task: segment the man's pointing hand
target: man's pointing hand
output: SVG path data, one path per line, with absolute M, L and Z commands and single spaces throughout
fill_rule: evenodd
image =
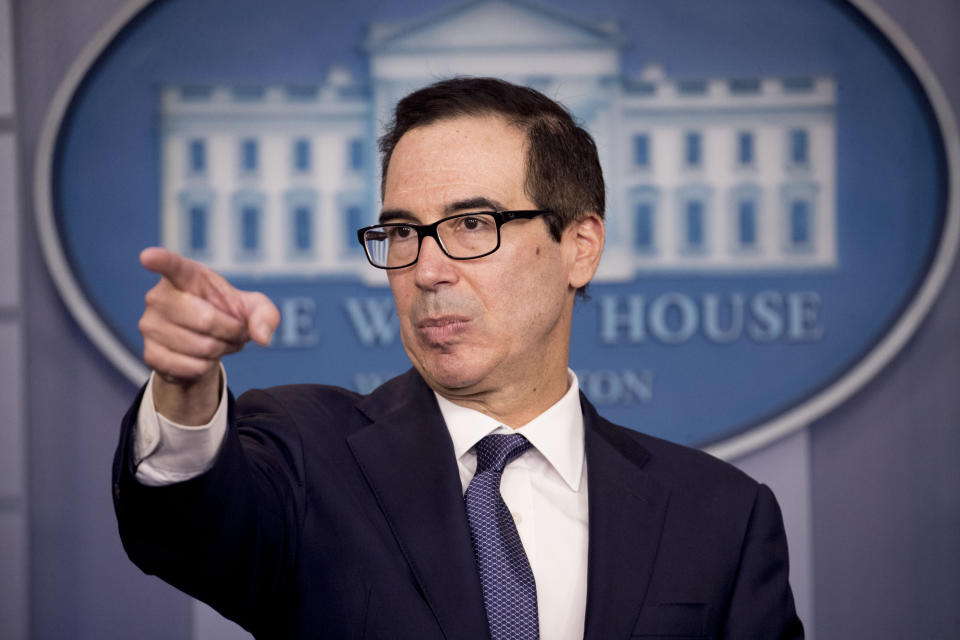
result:
M 275 305 L 262 293 L 237 290 L 210 268 L 165 249 L 154 247 L 143 250 L 139 258 L 145 268 L 162 276 L 160 282 L 147 292 L 145 309 L 138 326 L 144 339 L 144 362 L 158 374 L 162 382 L 155 380 L 154 397 L 158 410 L 167 417 L 183 424 L 203 424 L 212 415 L 218 401 L 220 360 L 222 356 L 238 351 L 251 339 L 262 345 L 268 345 L 281 316 Z

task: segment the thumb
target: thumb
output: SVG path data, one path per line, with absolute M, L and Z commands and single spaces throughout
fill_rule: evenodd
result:
M 280 321 L 280 312 L 270 299 L 262 292 L 241 292 L 241 297 L 245 313 L 248 331 L 252 339 L 263 346 L 267 346 L 271 341 L 273 335 Z

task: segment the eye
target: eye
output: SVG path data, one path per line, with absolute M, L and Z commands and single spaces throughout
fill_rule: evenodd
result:
M 488 229 L 490 225 L 490 219 L 484 215 L 479 215 L 477 216 L 467 216 L 459 219 L 459 225 L 462 230 L 469 231 L 482 231 Z
M 413 227 L 407 226 L 397 226 L 393 227 L 388 227 L 387 232 L 390 240 L 397 241 L 405 240 L 416 236 L 416 232 Z
M 380 228 L 372 228 L 365 231 L 364 236 L 364 241 L 373 241 L 380 242 L 388 240 L 388 234 L 384 229 Z

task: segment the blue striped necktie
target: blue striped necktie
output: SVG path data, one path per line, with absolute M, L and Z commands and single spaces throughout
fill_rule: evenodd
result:
M 480 578 L 491 640 L 539 640 L 536 590 L 534 578 L 513 519 L 500 493 L 500 482 L 505 465 L 532 446 L 521 434 L 502 435 L 493 434 L 485 437 L 475 446 L 477 457 L 477 470 L 464 495 L 467 517 L 471 533 L 475 560 Z

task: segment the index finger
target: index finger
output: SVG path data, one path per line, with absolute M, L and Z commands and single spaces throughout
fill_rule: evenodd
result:
M 223 311 L 243 320 L 246 316 L 239 292 L 221 276 L 207 266 L 161 247 L 151 247 L 141 251 L 140 260 L 145 268 L 164 277 L 179 290 L 193 294 L 207 301 Z
M 162 247 L 150 247 L 143 250 L 140 254 L 140 262 L 148 270 L 167 278 L 176 288 L 186 291 L 190 289 L 191 282 L 195 281 L 205 267 L 199 263 L 189 259 Z

